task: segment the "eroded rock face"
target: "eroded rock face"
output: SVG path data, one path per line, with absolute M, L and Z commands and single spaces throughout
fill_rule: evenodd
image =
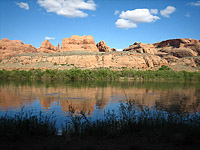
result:
M 153 44 L 156 48 L 158 52 L 166 52 L 170 55 L 172 55 L 180 58 L 185 57 L 192 56 L 196 56 L 200 55 L 200 42 L 198 40 L 186 38 L 184 39 L 173 39 L 160 42 Z
M 166 40 L 161 42 L 155 43 L 154 46 L 158 48 L 169 47 L 178 48 L 183 44 L 189 43 L 189 40 L 187 39 L 169 39 L 171 40 Z
M 124 49 L 123 51 L 127 51 L 139 53 L 147 53 L 154 54 L 155 52 L 155 46 L 151 44 L 137 43 L 136 41 L 134 44 L 129 46 L 129 47 Z
M 100 41 L 100 42 L 96 44 L 96 45 L 100 52 L 111 52 L 112 51 L 109 46 L 108 47 L 104 41 Z
M 18 40 L 8 40 L 7 38 L 3 38 L 5 39 L 0 40 L 0 58 L 1 60 L 15 55 L 23 53 L 36 53 L 37 51 L 37 49 L 31 45 L 29 44 L 24 44 L 22 41 Z
M 57 45 L 57 47 L 51 44 L 49 40 L 45 40 L 41 45 L 39 49 L 38 48 L 38 52 L 47 53 L 52 53 L 59 52 L 59 48 Z
M 90 36 L 82 36 L 74 35 L 72 36 L 70 37 L 72 38 L 64 38 L 62 42 L 61 49 L 61 51 L 89 51 L 98 52 L 98 48 L 97 48 L 93 37 L 89 35 Z
M 192 56 L 196 56 L 200 55 L 200 43 L 198 40 L 186 38 L 184 39 L 172 39 L 155 43 L 153 44 L 149 44 L 139 43 L 135 42 L 134 44 L 129 46 L 129 47 L 124 49 L 123 51 L 129 51 L 139 53 L 147 53 L 154 54 L 160 56 L 164 55 L 165 52 L 165 54 L 175 56 L 180 58 L 185 57 Z
M 127 68 L 141 69 L 143 70 L 148 69 L 152 69 L 155 67 L 160 67 L 163 65 L 168 65 L 168 61 L 164 59 L 158 56 L 157 56 L 150 54 L 145 54 L 133 53 L 129 52 L 127 53 L 121 52 L 117 52 L 119 53 L 107 53 L 101 54 L 101 53 L 93 55 L 89 54 L 82 55 L 74 53 L 75 54 L 67 55 L 60 55 L 60 53 L 56 53 L 55 55 L 51 56 L 48 55 L 22 56 L 11 57 L 9 60 L 6 59 L 0 62 L 0 70 L 2 66 L 4 68 L 16 69 L 21 67 L 29 69 L 33 69 L 33 66 L 36 70 L 36 67 L 40 66 L 40 68 L 51 69 L 56 67 L 60 68 L 61 67 L 65 67 L 62 69 L 67 69 L 66 66 L 71 66 L 79 68 L 86 68 L 90 69 L 99 68 L 112 68 L 116 69 Z M 53 65 L 55 64 L 59 65 L 57 66 Z

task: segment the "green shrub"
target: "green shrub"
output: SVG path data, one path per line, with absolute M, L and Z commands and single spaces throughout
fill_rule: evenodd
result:
M 158 69 L 161 70 L 170 70 L 172 69 L 167 66 L 163 65 Z

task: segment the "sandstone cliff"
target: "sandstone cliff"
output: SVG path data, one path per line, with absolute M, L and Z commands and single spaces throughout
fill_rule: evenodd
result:
M 46 53 L 33 55 L 30 56 L 29 54 L 25 55 L 17 56 L 2 60 L 0 64 L 0 69 L 22 69 L 20 68 L 27 69 L 32 69 L 36 68 L 47 69 L 70 69 L 76 67 L 85 69 L 88 68 L 92 69 L 99 68 L 108 68 L 117 69 L 130 68 L 139 69 L 143 70 L 157 68 L 161 67 L 163 65 L 168 65 L 168 64 L 167 60 L 161 58 L 161 57 L 150 54 L 144 54 L 128 52 L 121 52 L 105 53 L 95 52 L 97 53 L 92 52 L 90 53 L 68 52 L 62 53 L 64 52 L 60 53 L 50 54 Z
M 29 44 L 24 44 L 22 41 L 18 40 L 9 40 L 5 38 L 1 40 L 0 41 L 0 60 L 13 56 L 18 54 L 25 53 L 36 53 L 37 51 L 37 49 L 31 45 Z
M 82 36 L 75 35 L 71 36 L 71 38 L 64 38 L 62 42 L 61 48 L 61 52 L 64 51 L 89 51 L 98 52 L 98 48 L 97 48 L 93 37 L 89 35 L 90 36 Z
M 38 52 L 47 53 L 54 53 L 59 52 L 59 43 L 57 47 L 51 44 L 49 40 L 45 40 L 41 45 L 39 49 L 38 47 Z

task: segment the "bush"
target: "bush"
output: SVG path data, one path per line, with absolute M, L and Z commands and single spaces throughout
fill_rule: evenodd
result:
M 161 70 L 170 70 L 172 69 L 167 66 L 163 65 L 158 69 Z

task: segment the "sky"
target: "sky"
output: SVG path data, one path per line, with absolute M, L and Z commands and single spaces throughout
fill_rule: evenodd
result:
M 169 39 L 184 38 L 188 38 L 200 40 L 200 0 L 0 0 L 0 39 L 7 38 L 11 40 L 21 40 L 23 43 L 30 44 L 38 48 L 45 39 L 48 39 L 54 45 L 61 44 L 63 38 L 69 38 L 73 35 L 92 35 L 97 43 L 104 40 L 109 47 L 121 50 L 127 47 L 135 42 L 152 43 Z

